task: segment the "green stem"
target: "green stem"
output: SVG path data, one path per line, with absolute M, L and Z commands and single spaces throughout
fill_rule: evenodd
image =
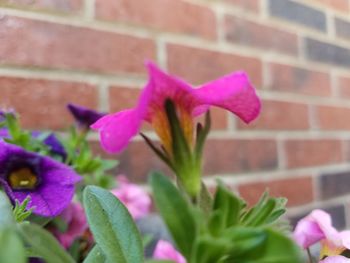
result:
M 309 263 L 314 263 L 313 258 L 311 254 L 311 252 L 309 248 L 307 248 L 307 252 Z

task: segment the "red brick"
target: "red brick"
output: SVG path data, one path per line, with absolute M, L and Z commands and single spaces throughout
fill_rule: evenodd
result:
M 342 153 L 342 148 L 341 141 L 336 140 L 326 139 L 319 140 L 313 139 L 315 140 L 289 140 L 285 142 L 285 146 L 286 162 L 288 168 L 294 168 L 299 167 L 310 166 L 329 165 L 342 162 L 343 158 Z
M 259 5 L 259 0 L 225 0 L 226 3 L 233 4 L 235 6 L 242 8 L 243 10 L 247 10 L 251 11 L 258 12 L 260 8 Z
M 275 141 L 269 140 L 256 140 L 252 141 L 246 140 L 209 140 L 205 148 L 204 167 L 204 174 L 208 175 L 247 171 L 269 170 L 277 167 L 277 154 Z M 133 141 L 121 155 L 114 155 L 120 162 L 118 169 L 118 173 L 124 173 L 135 181 L 145 181 L 149 172 L 153 170 L 160 170 L 167 174 L 173 174 L 148 147 L 144 142 L 138 141 Z M 100 146 L 95 145 L 95 151 L 101 152 Z
M 262 110 L 259 117 L 254 121 L 248 125 L 240 121 L 238 127 L 241 129 L 270 130 L 304 130 L 309 128 L 308 110 L 308 106 L 305 104 L 284 102 L 278 101 L 271 101 L 265 100 L 262 104 Z
M 125 72 L 145 72 L 143 62 L 145 58 L 155 59 L 155 47 L 153 41 L 146 39 L 76 27 L 13 17 L 5 16 L 0 19 L 0 37 L 1 41 L 0 50 L 0 63 L 2 64 L 65 69 L 74 69 L 108 73 Z
M 126 150 L 119 155 L 114 156 L 120 163 L 117 168 L 117 173 L 125 174 L 134 181 L 139 182 L 146 182 L 148 177 L 149 173 L 153 171 L 161 171 L 166 174 L 173 175 L 173 174 L 159 158 L 148 147 L 145 142 L 141 141 L 135 141 L 130 144 Z
M 350 98 L 350 78 L 348 77 L 339 77 L 337 82 L 338 86 L 339 97 L 344 98 Z
M 271 50 L 295 56 L 298 54 L 298 38 L 296 34 L 287 32 L 282 30 L 258 23 L 232 16 L 226 16 L 225 21 L 225 33 L 226 39 L 230 42 L 234 43 L 238 43 L 247 46 L 251 46 L 263 49 L 264 50 Z
M 92 108 L 97 108 L 97 91 L 95 87 L 87 84 L 70 82 L 16 78 L 4 77 L 0 77 L 0 91 L 1 95 L 0 102 L 1 107 L 13 107 L 21 116 L 21 121 L 24 127 L 35 129 L 59 129 L 68 126 L 73 120 L 66 109 L 66 104 L 70 102 Z
M 41 10 L 56 11 L 67 13 L 71 13 L 71 12 L 75 13 L 83 8 L 83 1 L 81 0 L 2 0 L 0 3 L 3 5 L 7 5 L 11 7 L 22 8 L 37 9 Z
M 147 4 L 141 5 L 139 0 L 120 0 L 116 1 L 96 1 L 96 9 L 97 17 L 102 19 L 133 24 L 143 26 L 149 26 L 159 30 L 181 33 L 212 39 L 216 38 L 216 19 L 213 11 L 206 7 L 193 4 L 180 0 L 151 0 L 147 1 Z
M 322 96 L 331 96 L 331 89 L 330 78 L 329 74 L 305 69 L 297 67 L 287 65 L 272 63 L 268 65 L 270 72 L 270 82 L 268 87 L 273 90 L 289 92 L 311 95 Z
M 228 128 L 228 112 L 225 110 L 219 108 L 213 107 L 210 109 L 211 119 L 211 126 L 212 130 L 224 130 Z
M 110 111 L 113 112 L 119 111 L 128 108 L 132 108 L 136 106 L 138 101 L 138 97 L 139 97 L 141 90 L 137 88 L 133 88 L 117 86 L 114 86 L 109 88 L 109 99 Z
M 348 120 L 347 122 L 349 115 L 350 117 L 350 109 L 348 108 L 335 107 L 327 106 L 319 106 L 315 109 L 317 110 L 318 122 L 319 128 L 325 130 L 347 130 L 347 132 L 350 128 L 350 123 Z
M 288 199 L 287 206 L 294 206 L 306 204 L 313 201 L 313 186 L 311 177 L 295 177 L 297 178 L 281 179 L 283 180 L 264 181 L 251 183 L 240 185 L 238 189 L 239 189 L 240 195 L 251 205 L 256 203 L 259 199 L 264 191 L 268 190 L 270 195 L 274 197 L 284 197 Z
M 225 53 L 223 53 L 201 49 L 171 44 L 167 46 L 168 58 L 168 67 L 170 71 L 176 74 L 180 77 L 197 84 L 205 82 L 219 77 L 237 70 L 243 70 L 247 71 L 252 80 L 255 85 L 260 86 L 262 85 L 262 64 L 260 60 L 255 58 L 247 57 Z
M 243 139 L 237 140 L 219 139 L 221 140 L 210 140 L 206 143 L 204 159 L 204 170 L 207 175 L 232 173 L 237 172 L 243 172 L 263 170 L 271 170 L 277 168 L 277 153 L 276 142 L 272 140 L 257 139 L 255 140 L 247 140 Z
M 315 0 L 313 1 L 319 2 L 328 7 L 330 7 L 336 10 L 344 12 L 348 12 L 350 7 L 349 4 L 349 0 Z

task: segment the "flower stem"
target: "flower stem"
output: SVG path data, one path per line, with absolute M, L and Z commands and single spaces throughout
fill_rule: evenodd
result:
M 308 254 L 309 263 L 314 263 L 313 258 L 311 254 L 311 252 L 309 248 L 307 248 L 307 256 Z

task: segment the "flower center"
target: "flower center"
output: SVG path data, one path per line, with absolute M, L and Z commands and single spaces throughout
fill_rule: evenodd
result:
M 26 167 L 22 167 L 12 171 L 11 172 L 8 177 L 8 181 L 10 186 L 13 190 L 31 190 L 35 188 L 37 186 L 38 182 L 38 178 L 37 176 L 30 168 Z

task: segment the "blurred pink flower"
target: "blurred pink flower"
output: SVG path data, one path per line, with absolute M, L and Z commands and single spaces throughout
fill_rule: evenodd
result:
M 246 73 L 242 72 L 232 73 L 211 82 L 202 85 L 198 88 L 194 88 L 189 84 L 182 80 L 174 76 L 169 75 L 161 70 L 153 63 L 147 63 L 149 79 L 141 95 L 137 106 L 133 108 L 104 116 L 90 127 L 99 131 L 102 145 L 106 151 L 113 153 L 122 151 L 128 144 L 131 139 L 139 132 L 143 120 L 151 123 L 166 150 L 170 152 L 171 142 L 169 125 L 167 121 L 164 107 L 165 101 L 169 99 L 175 104 L 186 139 L 191 143 L 193 136 L 193 118 L 206 112 L 210 106 L 216 106 L 227 110 L 235 114 L 240 118 L 247 123 L 255 119 L 258 115 L 260 111 L 260 101 Z
M 299 221 L 295 229 L 293 234 L 294 238 L 299 245 L 305 249 L 323 239 L 336 239 L 338 235 L 337 231 L 332 225 L 331 218 L 329 214 L 321 210 L 314 210 L 307 216 Z
M 163 240 L 159 240 L 156 246 L 154 251 L 153 256 L 154 259 L 165 260 L 171 260 L 177 263 L 186 263 L 186 261 L 184 257 L 174 248 L 172 244 L 168 242 Z
M 344 261 L 339 261 L 341 257 L 333 257 L 341 254 L 345 250 L 350 248 L 350 231 L 345 231 L 339 232 L 332 226 L 332 222 L 331 218 L 329 214 L 321 210 L 314 210 L 307 216 L 299 221 L 297 225 L 293 234 L 294 239 L 299 245 L 305 249 L 316 243 L 320 241 L 322 248 L 321 246 L 320 258 L 326 256 L 332 258 L 324 262 L 342 262 Z
M 117 180 L 119 186 L 111 191 L 127 208 L 131 215 L 134 219 L 138 219 L 147 215 L 150 211 L 152 202 L 150 197 L 146 191 L 139 186 L 135 184 L 130 183 L 125 176 L 118 176 Z
M 319 261 L 319 263 L 350 263 L 350 259 L 342 256 L 332 256 L 328 257 L 323 260 Z
M 63 233 L 57 230 L 54 232 L 56 236 L 59 241 L 65 248 L 69 248 L 71 246 L 75 239 L 81 237 L 88 228 L 88 226 L 84 210 L 80 203 L 72 202 L 60 215 L 61 219 L 65 221 L 68 226 L 67 230 Z

